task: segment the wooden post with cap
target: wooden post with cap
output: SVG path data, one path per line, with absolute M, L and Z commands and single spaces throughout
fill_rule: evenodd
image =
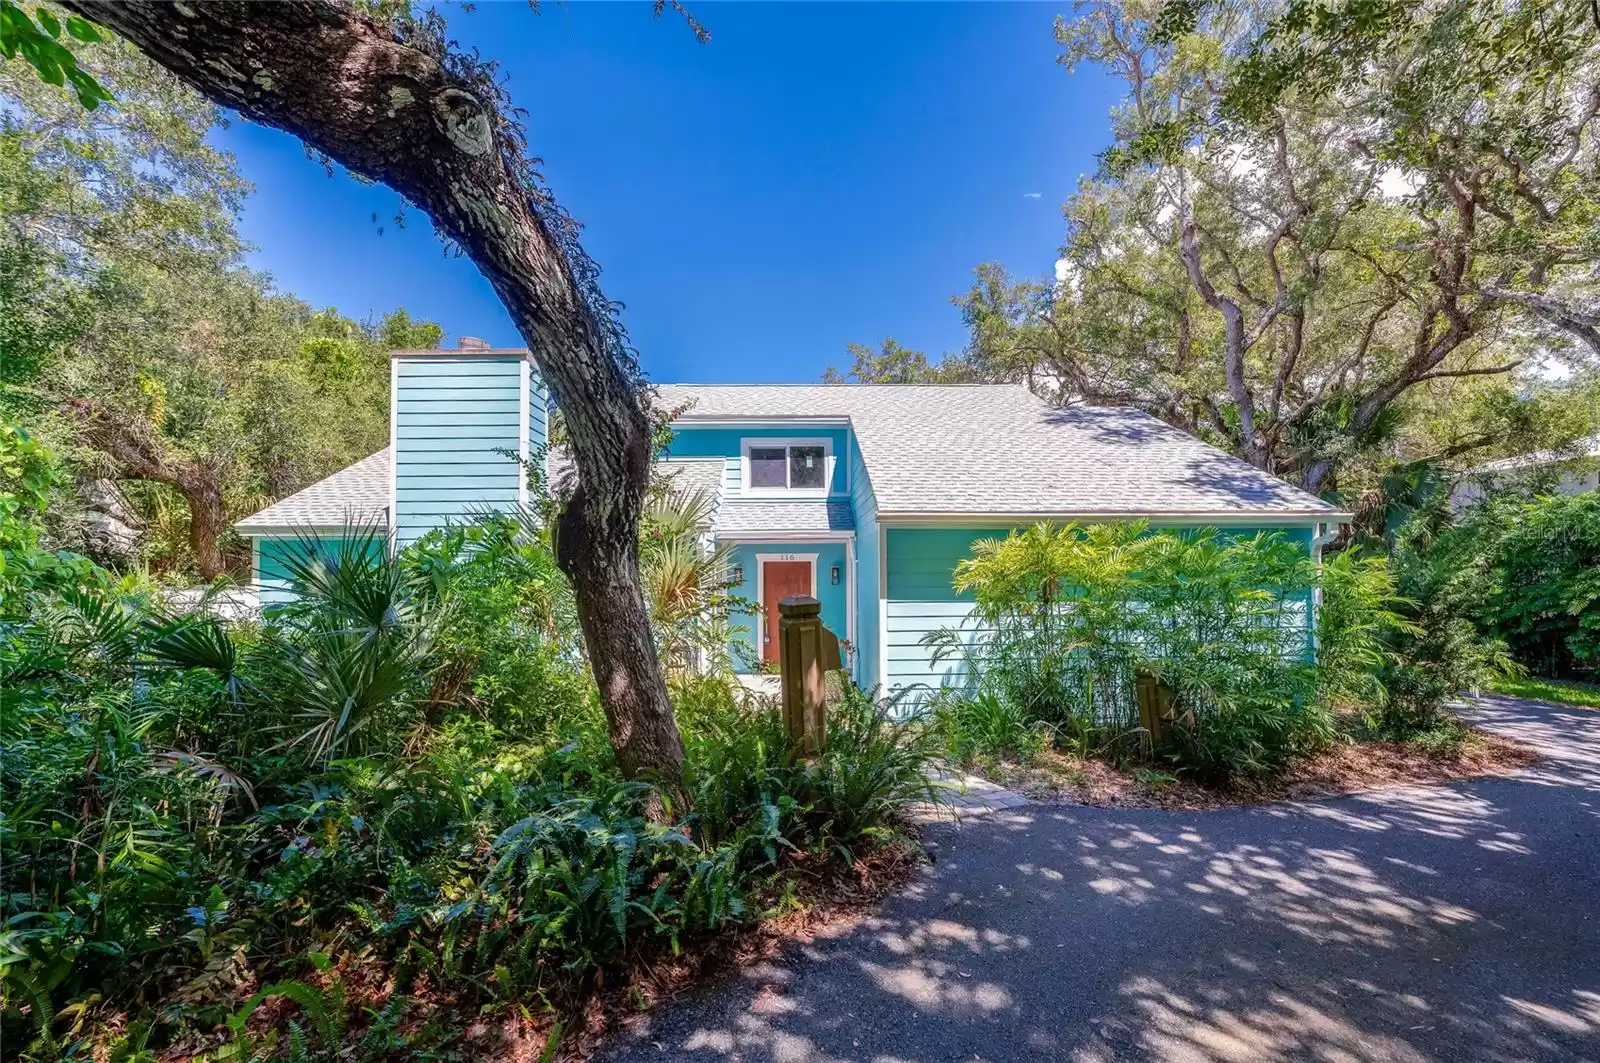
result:
M 783 723 L 789 746 L 789 758 L 816 756 L 824 750 L 827 736 L 826 709 L 826 672 L 843 667 L 837 637 L 823 626 L 820 619 L 820 601 L 809 596 L 791 596 L 779 602 L 779 658 Z

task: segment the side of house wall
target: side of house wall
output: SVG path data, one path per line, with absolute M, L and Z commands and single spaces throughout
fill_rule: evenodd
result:
M 856 618 L 855 675 L 859 687 L 869 691 L 883 682 L 881 655 L 882 645 L 882 618 L 881 563 L 876 498 L 867 469 L 857 451 L 851 473 L 852 503 L 856 529 Z
M 365 541 L 365 552 L 373 556 L 382 556 L 385 546 L 383 536 L 377 533 L 363 540 L 348 539 L 331 532 L 327 537 L 318 536 L 314 539 L 296 537 L 282 538 L 257 537 L 253 539 L 253 579 L 261 606 L 282 604 L 295 599 L 286 559 L 304 556 L 307 550 L 313 548 L 326 560 L 334 560 Z

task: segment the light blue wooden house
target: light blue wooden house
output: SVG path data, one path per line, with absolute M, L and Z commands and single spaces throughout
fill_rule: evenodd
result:
M 728 546 L 742 594 L 766 610 L 734 628 L 735 660 L 754 670 L 776 651 L 776 601 L 798 591 L 820 599 L 824 623 L 849 643 L 850 668 L 862 687 L 937 686 L 958 677 L 959 661 L 934 662 L 922 636 L 966 619 L 971 604 L 952 589 L 953 571 L 977 539 L 1040 520 L 1146 520 L 1157 527 L 1280 530 L 1315 553 L 1344 515 L 1327 503 L 1143 413 L 1125 408 L 1053 407 L 1018 385 L 666 385 L 659 388 L 662 407 L 681 410 L 663 466 L 683 489 L 703 488 L 717 499 L 708 538 Z M 546 440 L 547 398 L 529 352 L 465 342 L 461 349 L 394 352 L 390 447 L 237 523 L 254 544 L 254 579 L 264 605 L 292 595 L 281 566 L 282 551 L 302 535 L 336 538 L 350 521 L 379 526 L 397 547 L 474 511 L 526 502 L 528 487 L 512 454 L 536 454 Z

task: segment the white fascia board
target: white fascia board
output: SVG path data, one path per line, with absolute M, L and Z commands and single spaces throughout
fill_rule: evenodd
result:
M 531 352 L 526 348 L 436 348 L 432 349 L 398 349 L 389 351 L 391 360 L 399 359 L 433 361 L 455 361 L 465 359 L 485 358 L 506 359 L 512 358 L 531 359 Z
M 767 425 L 789 429 L 800 427 L 849 427 L 851 423 L 849 417 L 791 416 L 762 415 L 758 416 L 680 417 L 669 423 L 673 429 L 716 428 L 722 427 L 745 429 Z
M 531 428 L 531 368 L 528 360 L 524 359 L 519 362 L 518 388 L 519 395 L 518 472 L 518 510 L 526 510 L 529 504 L 528 472 L 527 467 L 530 458 L 529 443 L 529 432 Z M 398 469 L 398 460 L 391 460 L 391 467 Z
M 234 530 L 243 537 L 268 539 L 291 539 L 302 538 L 308 535 L 320 536 L 325 533 L 341 533 L 347 529 L 359 532 L 373 531 L 387 535 L 388 529 L 380 523 L 364 524 L 340 524 L 301 524 L 289 526 L 276 525 L 250 526 L 234 525 Z
M 390 362 L 390 402 L 389 445 L 390 461 L 388 495 L 385 518 L 385 527 L 388 551 L 392 556 L 396 551 L 396 528 L 397 522 L 399 446 L 398 433 L 398 397 L 399 359 L 392 356 Z
M 766 543 L 846 542 L 854 540 L 856 534 L 854 530 L 836 531 L 794 532 L 763 532 L 753 531 L 722 534 L 718 533 L 715 540 L 720 543 L 757 544 Z
M 1068 521 L 1087 522 L 1144 520 L 1154 525 L 1248 526 L 1277 523 L 1311 524 L 1320 522 L 1349 523 L 1354 517 L 1350 513 L 1315 510 L 1234 512 L 1172 512 L 1080 511 L 1076 512 L 1042 511 L 1007 513 L 978 513 L 970 514 L 880 510 L 876 518 L 879 524 L 898 527 L 1002 526 L 1041 521 Z

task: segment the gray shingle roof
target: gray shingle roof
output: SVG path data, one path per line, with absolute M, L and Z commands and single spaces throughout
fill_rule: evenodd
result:
M 849 418 L 882 513 L 1013 516 L 1302 516 L 1326 520 L 1338 514 L 1333 506 L 1141 412 L 1119 407 L 1051 407 L 1020 385 L 751 385 L 664 385 L 659 388 L 663 406 L 693 403 L 682 420 Z M 244 534 L 271 528 L 386 523 L 391 459 L 387 448 L 236 523 Z M 726 502 L 716 518 L 717 532 L 848 528 L 848 507 L 840 499 L 804 502 Z M 678 459 L 662 463 L 687 487 L 721 492 L 722 459 Z M 559 478 L 561 457 L 554 449 L 549 457 L 552 483 Z
M 842 417 L 851 421 L 881 513 L 1028 516 L 1148 515 L 1152 516 L 1301 515 L 1324 520 L 1336 515 L 1335 507 L 1142 412 L 1126 408 L 1084 407 L 1054 408 L 1020 385 L 752 385 L 664 385 L 659 388 L 663 407 L 693 403 L 681 420 Z
M 714 527 L 715 533 L 719 536 L 766 532 L 816 532 L 853 530 L 855 526 L 850 501 L 846 499 L 813 499 L 809 500 L 751 501 L 726 500 L 719 509 Z
M 246 535 L 269 529 L 297 528 L 306 526 L 335 527 L 351 524 L 386 528 L 391 476 L 391 451 L 386 448 L 237 522 L 234 527 Z
M 661 460 L 656 463 L 656 469 L 662 475 L 671 479 L 674 489 L 682 493 L 702 491 L 715 497 L 719 497 L 723 485 L 724 458 L 685 458 Z
M 391 451 L 386 448 L 235 523 L 235 528 L 247 536 L 265 531 L 308 527 L 339 527 L 348 523 L 386 529 L 391 475 Z M 722 458 L 661 460 L 657 466 L 682 491 L 706 490 L 714 499 L 720 496 L 724 466 Z M 547 457 L 547 472 L 552 485 L 572 476 L 573 468 L 565 447 L 550 448 Z

